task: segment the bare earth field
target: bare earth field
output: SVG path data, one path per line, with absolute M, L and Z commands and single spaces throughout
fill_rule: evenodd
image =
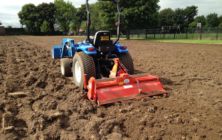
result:
M 31 139 L 48 140 L 58 139 L 67 140 L 85 140 L 83 139 L 104 140 L 162 140 L 200 140 L 205 139 L 218 140 L 222 139 L 222 45 L 202 45 L 182 44 L 152 43 L 148 41 L 121 41 L 130 48 L 129 49 L 134 59 L 135 67 L 138 73 L 148 73 L 160 76 L 166 90 L 170 93 L 170 97 L 166 98 L 152 98 L 113 104 L 111 105 L 99 107 L 93 102 L 89 101 L 74 85 L 71 78 L 66 78 L 60 75 L 60 66 L 59 61 L 55 61 L 51 59 L 50 48 L 61 41 L 62 37 L 51 37 L 13 36 L 9 37 L 5 37 L 0 37 L 0 139 L 23 139 L 27 140 Z

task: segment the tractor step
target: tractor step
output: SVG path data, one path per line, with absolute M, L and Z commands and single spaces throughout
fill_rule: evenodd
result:
M 88 98 L 95 101 L 100 105 L 110 104 L 113 103 L 132 99 L 136 99 L 161 95 L 167 94 L 162 85 L 158 77 L 150 75 L 132 75 L 124 74 L 119 76 L 114 79 L 97 80 L 96 81 L 94 77 L 89 80 L 88 89 Z

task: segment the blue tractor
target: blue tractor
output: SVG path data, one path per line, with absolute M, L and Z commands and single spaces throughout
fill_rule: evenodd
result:
M 61 45 L 54 46 L 52 49 L 52 55 L 53 59 L 61 59 L 61 71 L 62 75 L 67 76 L 73 76 L 73 80 L 76 86 L 77 86 L 81 89 L 85 88 L 84 87 L 84 80 L 87 81 L 92 77 L 94 77 L 97 79 L 102 79 L 109 76 L 112 69 L 114 65 L 114 58 L 118 58 L 129 74 L 134 74 L 134 67 L 132 58 L 126 46 L 124 46 L 119 43 L 120 33 L 120 10 L 118 1 L 114 1 L 117 6 L 118 15 L 117 34 L 117 40 L 111 40 L 111 35 L 110 31 L 99 31 L 94 35 L 94 39 L 90 37 L 90 14 L 88 0 L 86 0 L 87 22 L 87 36 L 86 40 L 76 43 L 73 39 L 67 38 L 63 38 Z M 84 79 L 84 75 L 86 75 L 86 79 Z
M 77 43 L 72 39 L 67 38 L 63 39 L 61 45 L 55 46 L 52 49 L 52 58 L 61 60 L 61 71 L 62 75 L 67 76 L 73 76 L 73 80 L 76 86 L 87 93 L 88 99 L 95 101 L 98 105 L 102 105 L 131 99 L 149 97 L 160 95 L 165 95 L 167 94 L 162 85 L 158 77 L 151 75 L 144 74 L 142 75 L 134 75 L 134 67 L 132 58 L 127 48 L 119 43 L 120 33 L 120 13 L 119 0 L 112 0 L 116 3 L 118 12 L 117 33 L 117 40 L 111 40 L 111 35 L 110 31 L 98 31 L 94 36 L 94 38 L 90 38 L 90 14 L 89 9 L 88 0 L 86 0 L 87 22 L 87 37 L 84 41 Z

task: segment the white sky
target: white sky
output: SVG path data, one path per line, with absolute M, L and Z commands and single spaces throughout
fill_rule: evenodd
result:
M 43 2 L 50 3 L 48 2 L 52 2 L 55 0 L 0 0 L 0 21 L 6 26 L 10 25 L 14 27 L 18 27 L 20 26 L 19 19 L 17 15 L 17 14 L 21 9 L 21 8 L 24 4 L 31 3 L 37 5 Z M 207 15 L 208 13 L 212 13 L 214 12 L 219 14 L 222 15 L 222 0 L 160 0 L 160 3 L 161 9 L 168 8 L 170 8 L 169 7 L 174 9 L 177 8 L 185 8 L 186 6 L 195 5 L 199 7 L 199 15 Z M 75 7 L 79 7 L 80 5 L 85 3 L 85 0 L 69 0 Z M 90 0 L 90 3 L 96 2 L 96 0 Z

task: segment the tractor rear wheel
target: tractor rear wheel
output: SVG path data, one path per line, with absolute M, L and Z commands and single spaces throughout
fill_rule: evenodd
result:
M 63 76 L 68 76 L 66 77 L 72 76 L 72 66 L 71 68 L 72 63 L 72 59 L 67 58 L 63 58 L 63 60 L 62 58 L 60 62 L 61 68 L 61 72 Z
M 73 59 L 72 71 L 73 73 L 73 78 L 75 85 L 79 87 L 81 89 L 85 88 L 84 87 L 84 76 L 86 73 L 86 79 L 85 79 L 88 83 L 88 81 L 91 77 L 95 77 L 96 75 L 96 70 L 94 61 L 92 57 L 82 52 L 77 52 L 79 53 L 76 53 Z
M 120 54 L 119 57 L 121 63 L 125 66 L 128 71 L 129 74 L 134 74 L 134 67 L 133 60 L 130 54 L 131 53 L 127 53 L 123 54 Z

